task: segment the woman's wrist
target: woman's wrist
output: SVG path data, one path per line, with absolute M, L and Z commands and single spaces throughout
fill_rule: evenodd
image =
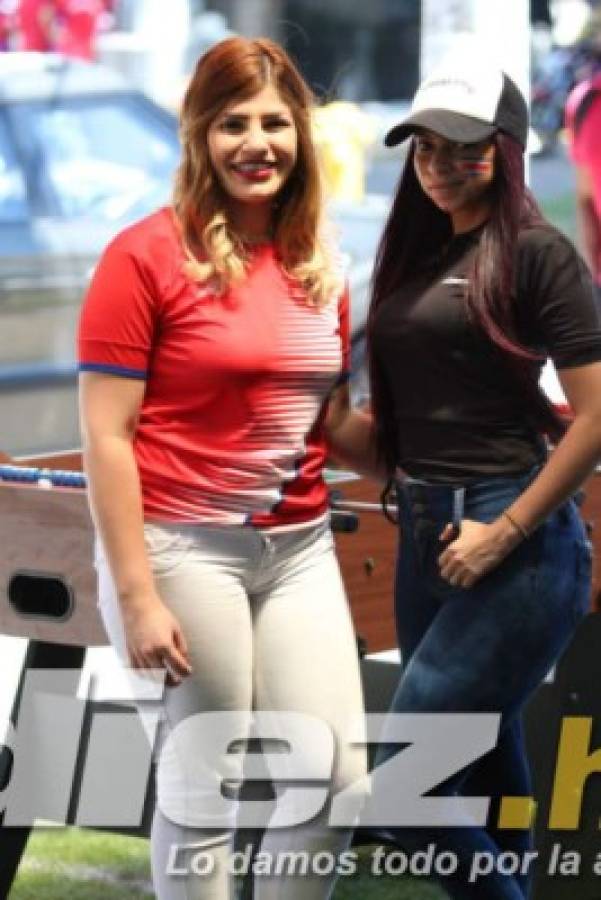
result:
M 146 610 L 156 603 L 161 601 L 155 590 L 154 584 L 151 582 L 147 584 L 141 584 L 118 590 L 119 601 L 123 611 L 135 613 Z
M 501 514 L 505 519 L 521 537 L 523 539 L 527 539 L 529 536 L 529 531 L 516 517 L 513 513 L 508 510 L 504 510 Z
M 508 553 L 524 540 L 524 535 L 514 522 L 512 514 L 507 515 L 503 511 L 494 522 L 497 538 Z

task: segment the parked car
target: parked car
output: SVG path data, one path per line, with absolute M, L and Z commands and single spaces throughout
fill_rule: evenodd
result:
M 179 152 L 176 118 L 122 81 L 121 77 L 107 68 L 49 55 L 0 53 L 0 400 L 3 426 L 0 450 L 18 455 L 70 448 L 79 444 L 76 404 L 75 333 L 80 301 L 101 250 L 115 233 L 167 201 Z M 334 208 L 353 290 L 353 320 L 357 343 L 357 359 L 361 358 L 361 337 L 366 311 L 371 264 L 386 209 L 385 202 L 371 201 L 361 205 L 341 204 Z

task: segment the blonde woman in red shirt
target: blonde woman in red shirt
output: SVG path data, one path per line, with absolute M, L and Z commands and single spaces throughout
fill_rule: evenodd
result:
M 219 784 L 240 781 L 240 754 L 223 754 L 223 766 L 216 772 L 201 743 L 192 747 L 171 739 L 184 720 L 199 713 L 230 712 L 243 739 L 251 709 L 302 713 L 327 729 L 319 751 L 312 740 L 290 740 L 304 771 L 331 772 L 332 793 L 356 783 L 364 772 L 364 752 L 346 741 L 362 706 L 355 640 L 329 528 L 327 491 L 322 477 L 329 396 L 348 368 L 348 297 L 321 231 L 322 199 L 316 157 L 310 131 L 311 94 L 283 49 L 268 41 L 229 38 L 199 60 L 184 100 L 181 116 L 182 155 L 172 204 L 122 232 L 109 246 L 99 264 L 83 308 L 79 337 L 82 424 L 92 512 L 97 527 L 100 604 L 109 635 L 120 654 L 138 670 L 166 670 L 164 759 L 152 832 L 153 879 L 160 900 L 224 900 L 233 894 L 228 862 L 235 822 L 231 802 L 224 813 Z M 313 862 L 324 851 L 335 857 L 348 845 L 349 831 L 328 828 L 328 803 L 306 826 L 268 829 L 262 847 L 275 862 L 281 851 L 304 851 L 309 861 L 305 875 L 257 878 L 255 898 L 326 898 L 335 875 L 317 875 Z M 200 850 L 211 855 L 215 868 L 209 877 L 193 874 L 190 855 Z M 288 809 L 298 806 L 297 821 L 304 821 L 301 792 L 287 791 Z M 347 403 L 343 385 L 334 402 L 337 416 Z M 169 874 L 173 857 L 185 875 Z

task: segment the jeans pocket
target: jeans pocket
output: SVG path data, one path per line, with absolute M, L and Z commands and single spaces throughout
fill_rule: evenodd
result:
M 575 571 L 574 594 L 572 609 L 574 624 L 577 625 L 591 609 L 592 571 L 593 563 L 593 548 L 591 542 L 587 539 L 575 541 L 574 551 L 575 561 Z
M 580 517 L 572 502 L 568 502 L 556 510 L 533 534 L 541 536 L 543 549 L 540 574 L 540 596 L 549 610 L 559 621 L 563 621 L 571 634 L 591 608 L 592 556 L 592 547 L 585 534 Z

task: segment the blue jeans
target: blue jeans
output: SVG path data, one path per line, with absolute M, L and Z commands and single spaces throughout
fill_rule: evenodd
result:
M 531 472 L 515 477 L 498 477 L 459 488 L 409 479 L 398 486 L 400 538 L 395 596 L 398 639 L 403 661 L 402 675 L 391 706 L 393 712 L 485 712 L 502 714 L 499 738 L 495 749 L 445 782 L 437 793 L 492 797 L 490 823 L 496 821 L 497 801 L 504 796 L 530 797 L 532 793 L 520 716 L 523 705 L 555 663 L 590 605 L 591 553 L 580 516 L 572 500 L 560 507 L 495 569 L 469 589 L 454 587 L 440 577 L 438 559 L 443 547 L 438 537 L 446 523 L 466 518 L 490 523 L 522 492 L 537 472 Z M 468 884 L 467 874 L 476 852 L 498 854 L 509 849 L 523 854 L 530 846 L 529 830 L 500 830 L 491 825 L 484 827 L 392 829 L 393 838 L 409 853 L 431 844 L 455 854 L 460 864 L 456 873 L 440 880 L 451 897 L 466 900 L 525 900 L 529 876 L 492 874 Z M 400 748 L 381 746 L 379 761 L 394 755 Z

